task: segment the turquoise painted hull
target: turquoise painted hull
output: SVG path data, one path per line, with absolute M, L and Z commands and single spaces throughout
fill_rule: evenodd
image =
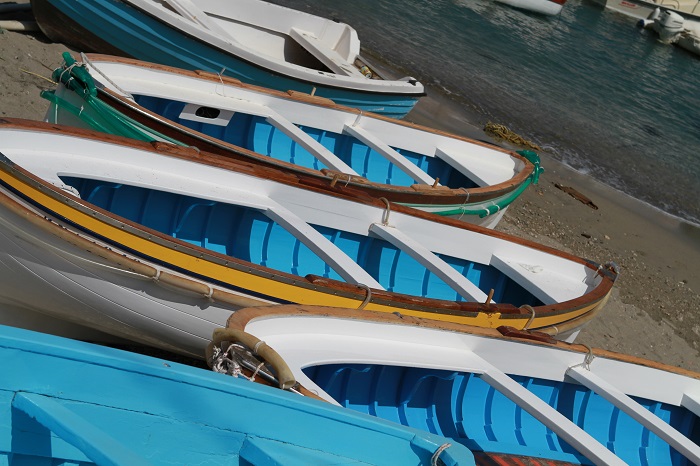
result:
M 154 358 L 9 327 L 0 327 L 0 355 L 3 371 L 0 381 L 0 464 L 65 464 L 138 465 L 147 464 L 254 465 L 362 464 L 411 465 L 430 464 L 437 450 L 448 441 L 442 437 L 403 427 L 322 402 L 213 372 Z M 445 465 L 473 465 L 473 454 L 457 443 L 438 454 Z
M 413 107 L 422 94 L 388 95 L 383 93 L 324 86 L 317 83 L 303 81 L 271 71 L 246 61 L 172 28 L 122 1 L 112 0 L 42 0 L 33 2 L 35 14 L 42 11 L 57 11 L 76 25 L 73 29 L 83 29 L 85 36 L 99 38 L 95 41 L 73 38 L 84 35 L 76 32 L 64 34 L 62 25 L 46 26 L 52 14 L 39 14 L 37 19 L 42 27 L 51 28 L 54 32 L 50 37 L 77 46 L 83 45 L 98 52 L 104 52 L 97 44 L 102 43 L 109 44 L 109 53 L 117 53 L 142 60 L 190 70 L 202 70 L 226 75 L 245 82 L 283 91 L 294 90 L 328 98 L 339 104 L 395 118 L 403 118 Z M 86 42 L 75 44 L 77 39 Z

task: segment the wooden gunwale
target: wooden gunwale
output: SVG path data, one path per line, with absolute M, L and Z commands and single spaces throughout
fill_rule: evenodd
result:
M 304 278 L 260 266 L 198 247 L 114 215 L 60 189 L 49 184 L 18 166 L 4 163 L 1 170 L 24 184 L 32 184 L 41 190 L 41 194 L 67 206 L 67 212 L 82 212 L 94 218 L 103 218 L 102 222 L 118 222 L 121 226 L 120 230 L 142 238 L 147 238 L 152 244 L 175 245 L 178 253 L 214 264 L 223 264 L 228 270 L 238 270 L 280 283 L 288 283 L 296 287 L 342 298 L 338 304 L 344 307 L 357 307 L 368 295 L 364 288 L 334 280 L 311 276 Z M 453 317 L 457 320 L 482 316 L 496 324 L 526 322 L 531 314 L 511 305 L 459 302 L 417 297 L 372 289 L 372 300 L 369 306 L 392 312 L 399 310 L 403 313 L 432 318 Z M 609 271 L 601 270 L 602 279 L 598 286 L 586 294 L 572 300 L 545 306 L 535 307 L 537 315 L 531 328 L 535 329 L 547 325 L 558 325 L 562 323 L 557 317 L 568 313 L 572 319 L 593 313 L 610 292 L 616 276 Z M 320 193 L 328 193 L 316 187 L 302 184 L 298 178 L 273 169 L 235 162 L 212 154 L 198 153 L 190 149 L 162 144 L 158 152 L 166 156 L 190 160 L 239 172 L 272 179 L 279 182 Z M 152 152 L 157 151 L 151 144 L 96 132 L 46 123 L 13 119 L 0 119 L 0 126 L 26 130 L 48 130 L 74 136 L 122 145 Z M 556 255 L 581 264 L 592 270 L 598 270 L 597 264 L 558 250 L 456 220 L 439 217 L 402 206 L 392 205 L 392 210 L 463 229 L 477 231 Z M 354 197 L 346 193 L 339 193 L 339 197 L 367 205 L 384 208 L 382 201 Z M 212 277 L 201 277 L 225 287 L 232 287 L 231 283 L 218 281 Z M 25 196 L 39 207 L 45 209 L 44 204 Z M 192 276 L 194 272 L 188 268 L 179 271 Z M 124 249 L 124 244 L 116 244 L 120 248 Z M 74 224 L 77 228 L 84 228 L 79 224 Z M 157 262 L 157 258 L 145 257 Z M 107 242 L 111 238 L 101 237 Z
M 551 347 L 577 353 L 584 355 L 590 352 L 595 356 L 665 371 L 695 379 L 700 380 L 700 373 L 640 357 L 599 348 L 590 348 L 583 344 L 569 343 L 562 341 L 549 342 L 516 338 L 503 336 L 497 329 L 456 324 L 451 322 L 431 320 L 412 316 L 381 313 L 367 310 L 347 309 L 341 309 L 322 306 L 304 305 L 277 305 L 254 307 L 241 309 L 231 314 L 227 321 L 227 327 L 244 331 L 248 324 L 259 319 L 279 317 L 304 317 L 313 316 L 387 323 L 398 325 L 414 326 L 432 329 L 471 334 L 482 337 L 507 341 L 516 341 L 529 345 Z

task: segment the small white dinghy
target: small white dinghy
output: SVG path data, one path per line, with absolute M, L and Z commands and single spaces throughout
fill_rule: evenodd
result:
M 514 332 L 520 338 L 506 337 L 497 331 L 423 320 L 408 316 L 302 306 L 281 306 L 241 310 L 230 317 L 227 328 L 216 330 L 207 358 L 217 371 L 267 377 L 255 354 L 273 355 L 269 382 L 277 384 L 276 374 L 293 374 L 284 381 L 288 386 L 298 382 L 304 391 L 342 406 L 451 438 L 476 452 L 478 464 L 522 465 L 527 464 L 579 464 L 653 466 L 700 464 L 700 374 L 622 354 L 554 341 L 539 333 Z M 498 460 L 479 462 L 479 452 L 488 457 L 496 455 Z M 513 454 L 530 458 L 507 461 Z

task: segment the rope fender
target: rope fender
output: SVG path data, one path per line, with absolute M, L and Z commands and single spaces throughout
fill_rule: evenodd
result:
M 294 387 L 297 383 L 292 371 L 282 357 L 272 348 L 263 341 L 252 335 L 241 330 L 228 328 L 216 328 L 213 333 L 212 342 L 206 347 L 206 361 L 211 361 L 214 351 L 214 346 L 219 346 L 224 342 L 239 343 L 251 349 L 254 354 L 260 357 L 274 368 L 279 382 L 279 388 L 286 390 Z

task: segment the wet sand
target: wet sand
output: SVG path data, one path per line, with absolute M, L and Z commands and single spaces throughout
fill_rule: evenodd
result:
M 700 246 L 700 228 L 666 214 L 653 207 L 584 175 L 557 161 L 548 152 L 539 152 L 545 171 L 541 176 L 539 184 L 528 189 L 513 203 L 496 229 L 561 249 L 600 263 L 613 261 L 620 266 L 621 272 L 612 296 L 602 313 L 581 332 L 576 342 L 642 357 L 700 372 Z M 492 138 L 481 131 L 487 121 L 480 121 L 477 113 L 429 90 L 429 99 L 420 102 L 406 119 L 516 150 L 520 148 Z M 555 184 L 572 188 L 593 202 L 595 209 L 557 188 Z
M 700 372 L 700 230 L 664 214 L 559 163 L 544 151 L 541 156 L 545 170 L 538 185 L 530 187 L 509 209 L 497 229 L 555 247 L 601 263 L 613 261 L 620 266 L 621 274 L 612 297 L 600 315 L 580 333 L 578 342 L 615 351 L 624 352 Z M 39 95 L 40 90 L 54 87 L 46 79 L 62 62 L 61 53 L 71 49 L 61 44 L 53 44 L 40 33 L 6 32 L 0 34 L 0 117 L 14 117 L 38 120 L 43 118 L 47 104 Z M 429 96 L 421 101 L 407 120 L 513 148 L 482 133 L 484 123 L 477 112 L 452 101 L 428 89 Z M 555 187 L 555 183 L 571 187 L 591 199 L 598 209 L 594 209 Z

